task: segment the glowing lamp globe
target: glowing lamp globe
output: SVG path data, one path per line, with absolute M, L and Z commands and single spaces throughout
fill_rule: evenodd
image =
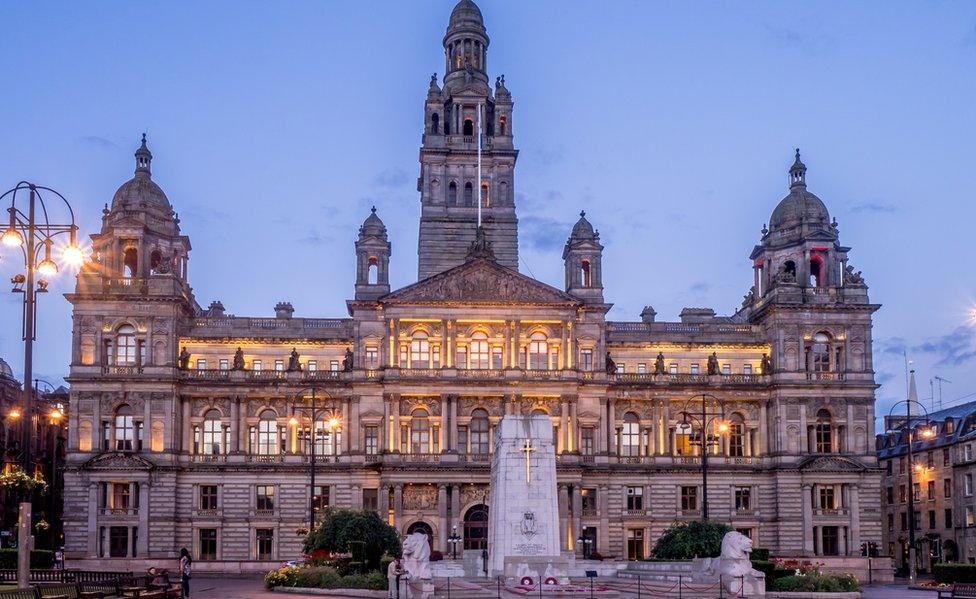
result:
M 62 255 L 63 260 L 70 266 L 75 267 L 81 266 L 84 260 L 84 255 L 81 249 L 76 245 L 69 245 L 63 250 Z
M 50 277 L 56 275 L 58 271 L 58 267 L 52 260 L 48 259 L 44 259 L 38 264 L 37 268 L 38 272 L 45 276 Z
M 5 231 L 2 237 L 2 243 L 9 247 L 18 247 L 22 245 L 23 241 L 22 235 L 15 229 L 12 226 Z

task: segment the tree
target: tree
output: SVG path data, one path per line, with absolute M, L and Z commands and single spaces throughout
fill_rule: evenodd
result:
M 306 537 L 304 548 L 306 554 L 320 549 L 331 553 L 352 553 L 354 548 L 358 554 L 359 547 L 363 548 L 365 561 L 370 569 L 379 569 L 382 555 L 400 556 L 401 546 L 396 530 L 380 518 L 375 511 L 357 511 L 341 509 L 326 509 L 321 524 Z
M 657 559 L 686 560 L 698 557 L 716 557 L 720 555 L 722 540 L 725 534 L 733 530 L 730 526 L 722 523 L 710 521 L 703 523 L 698 521 L 683 523 L 674 523 L 667 529 L 657 541 L 652 552 Z

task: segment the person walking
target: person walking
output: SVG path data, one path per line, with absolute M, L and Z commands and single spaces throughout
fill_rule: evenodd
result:
M 190 597 L 190 583 L 192 559 L 188 550 L 184 547 L 180 551 L 179 571 L 180 575 L 182 591 L 182 596 L 186 598 Z

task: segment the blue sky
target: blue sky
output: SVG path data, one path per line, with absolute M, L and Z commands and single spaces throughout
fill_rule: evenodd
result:
M 643 305 L 654 305 L 661 319 L 674 320 L 683 306 L 709 306 L 729 314 L 753 282 L 748 255 L 775 204 L 785 195 L 793 146 L 801 147 L 810 185 L 839 221 L 842 243 L 852 247 L 851 264 L 864 273 L 873 300 L 884 305 L 875 320 L 879 413 L 904 394 L 904 350 L 915 362 L 923 399 L 935 374 L 952 381 L 943 387 L 945 403 L 976 394 L 976 349 L 968 312 L 976 305 L 972 216 L 976 171 L 972 166 L 976 88 L 976 5 L 964 2 L 694 2 L 509 2 L 481 1 L 491 39 L 488 64 L 491 76 L 504 73 L 516 104 L 512 127 L 521 153 L 515 175 L 523 272 L 558 286 L 562 280 L 561 248 L 581 208 L 603 235 L 606 294 L 615 320 L 636 320 Z M 269 316 L 276 301 L 292 301 L 297 315 L 344 316 L 354 277 L 353 243 L 358 227 L 374 203 L 389 228 L 394 250 L 391 279 L 395 287 L 415 281 L 419 196 L 415 190 L 423 104 L 430 74 L 443 71 L 441 39 L 454 1 L 427 2 L 0 2 L 0 67 L 6 86 L 0 97 L 0 186 L 27 179 L 56 188 L 72 201 L 85 232 L 96 231 L 102 206 L 131 174 L 138 135 L 148 130 L 155 178 L 167 193 L 192 241 L 190 280 L 201 305 L 220 298 L 230 313 Z M 70 307 L 59 294 L 71 287 L 71 276 L 62 275 L 42 302 L 35 370 L 53 383 L 68 372 Z M 21 371 L 18 295 L 0 294 L 0 355 Z M 9 251 L 0 262 L 4 281 L 18 270 Z

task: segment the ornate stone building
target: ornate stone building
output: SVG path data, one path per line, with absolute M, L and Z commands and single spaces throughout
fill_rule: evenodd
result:
M 489 41 L 478 6 L 463 0 L 454 8 L 444 40 L 447 74 L 428 88 L 418 184 L 422 206 L 418 282 L 392 292 L 388 281 L 392 244 L 375 209 L 365 220 L 355 241 L 356 279 L 346 318 L 299 317 L 288 302 L 276 305 L 274 318 L 230 316 L 217 301 L 201 309 L 189 286 L 187 262 L 190 245 L 165 194 L 152 179 L 146 140 L 136 154 L 136 174 L 116 192 L 71 299 L 74 311 L 66 536 L 69 559 L 135 567 L 137 560 L 171 557 L 184 545 L 192 550 L 198 569 L 258 569 L 297 556 L 310 505 L 375 509 L 402 531 L 428 530 L 435 550 L 451 553 L 447 540 L 455 526 L 469 555 L 478 555 L 486 539 L 488 467 L 493 428 L 505 414 L 549 414 L 557 441 L 561 539 L 565 550 L 628 558 L 647 556 L 654 540 L 669 523 L 701 517 L 700 421 L 694 415 L 704 393 L 712 409 L 721 401 L 724 419 L 708 423 L 709 516 L 733 525 L 780 554 L 850 555 L 865 541 L 881 541 L 880 471 L 874 454 L 874 378 L 871 349 L 873 305 L 823 202 L 808 191 L 799 154 L 789 172 L 789 193 L 777 206 L 752 253 L 753 285 L 736 314 L 718 317 L 713 310 L 687 308 L 678 322 L 658 322 L 650 307 L 634 322 L 607 322 L 600 235 L 582 214 L 564 245 L 565 282 L 559 289 L 518 273 L 512 101 L 502 76 L 490 88 L 485 55 Z M 485 136 L 482 181 L 477 181 L 477 105 L 482 104 Z M 310 406 L 313 390 L 320 413 L 314 424 L 296 405 Z M 318 456 L 314 489 L 309 489 L 310 449 Z M 477 201 L 483 202 L 484 228 L 476 229 Z

